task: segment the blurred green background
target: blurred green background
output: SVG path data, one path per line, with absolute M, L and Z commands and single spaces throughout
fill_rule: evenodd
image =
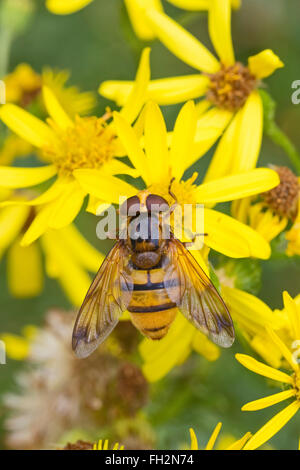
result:
M 165 379 L 152 387 L 152 398 L 146 410 L 157 435 L 156 448 L 176 448 L 189 441 L 188 428 L 193 425 L 202 446 L 206 443 L 216 423 L 222 420 L 224 432 L 239 438 L 246 431 L 255 431 L 283 405 L 258 412 L 242 413 L 239 408 L 246 402 L 269 394 L 270 390 L 263 379 L 245 370 L 234 359 L 234 353 L 243 350 L 238 343 L 233 348 L 224 352 L 219 360 L 212 364 L 196 355 L 191 356 L 185 364 L 174 371 Z M 133 34 L 122 0 L 96 0 L 81 12 L 65 17 L 54 16 L 45 9 L 44 2 L 40 0 L 35 14 L 28 30 L 13 43 L 9 71 L 22 62 L 28 62 L 38 73 L 46 65 L 56 68 L 68 69 L 72 72 L 71 83 L 78 85 L 84 90 L 96 90 L 101 81 L 109 79 L 133 79 L 143 45 Z M 299 120 L 300 105 L 293 105 L 291 101 L 291 83 L 300 78 L 300 36 L 299 31 L 300 17 L 299 0 L 242 0 L 242 9 L 233 13 L 233 38 L 237 59 L 245 63 L 248 56 L 271 47 L 285 63 L 285 68 L 278 71 L 267 80 L 267 88 L 278 104 L 277 113 L 277 122 L 299 149 L 300 145 Z M 11 297 L 7 291 L 4 258 L 0 264 L 0 331 L 19 333 L 25 324 L 42 324 L 45 311 L 51 306 L 70 307 L 67 300 L 55 281 L 47 280 L 43 293 L 39 298 L 28 300 L 18 300 Z M 294 296 L 300 292 L 300 266 L 299 259 L 287 260 L 273 260 L 263 263 L 263 276 L 260 296 L 273 308 L 282 308 L 281 292 L 286 289 Z M 152 43 L 151 64 L 153 78 L 191 73 L 191 69 L 178 60 L 156 41 Z M 166 11 L 184 25 L 207 45 L 211 47 L 207 32 L 207 15 L 203 13 L 188 13 L 166 4 Z M 292 420 L 270 443 L 277 449 L 296 449 L 299 435 L 300 415 Z M 265 137 L 259 164 L 290 164 L 282 151 Z M 9 359 L 7 365 L 0 366 L 0 396 L 6 391 L 15 389 L 13 376 L 22 365 Z M 100 247 L 95 235 L 95 218 L 87 213 L 79 215 L 78 225 L 93 244 Z M 178 110 L 177 105 L 163 109 L 170 129 Z M 207 155 L 194 167 L 203 175 L 211 156 Z M 98 112 L 102 113 L 106 105 L 114 105 L 99 97 Z M 0 413 L 0 447 L 4 446 L 1 425 L 4 415 Z

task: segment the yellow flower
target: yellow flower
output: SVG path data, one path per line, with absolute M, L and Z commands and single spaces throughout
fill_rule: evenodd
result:
M 43 85 L 50 88 L 62 105 L 67 113 L 73 118 L 76 114 L 85 115 L 92 111 L 96 104 L 96 98 L 93 92 L 82 92 L 75 86 L 67 86 L 66 84 L 71 74 L 65 70 L 54 70 L 49 67 L 44 68 L 41 75 L 35 72 L 29 64 L 25 63 L 21 63 L 9 74 L 4 78 L 6 89 L 6 103 L 13 103 L 25 108 L 30 105 L 33 101 L 40 100 Z
M 29 64 L 23 63 L 17 66 L 14 71 L 7 75 L 4 79 L 6 87 L 6 103 L 14 103 L 18 104 L 23 107 L 27 106 L 40 92 L 42 85 L 42 79 L 40 75 L 35 72 Z
M 247 432 L 242 438 L 231 443 L 221 450 L 242 450 L 247 442 L 251 436 L 251 432 Z M 213 450 L 216 441 L 219 435 L 222 425 L 220 421 L 215 428 L 205 448 L 205 450 Z M 195 433 L 193 429 L 191 428 L 190 427 L 190 432 L 191 444 L 190 449 L 193 450 L 199 450 L 198 441 Z
M 162 11 L 161 0 L 124 0 L 133 29 L 138 37 L 143 40 L 151 40 L 155 37 L 144 14 L 144 8 L 153 8 L 158 10 L 156 11 Z M 94 0 L 46 0 L 46 6 L 53 14 L 63 15 L 70 14 L 82 9 Z
M 280 184 L 271 190 L 261 195 L 260 199 L 254 198 L 246 198 L 241 200 L 237 200 L 232 203 L 232 215 L 243 223 L 247 223 L 263 236 L 267 241 L 271 241 L 283 231 L 285 230 L 290 220 L 294 222 L 292 228 L 285 234 L 288 241 L 287 254 L 292 255 L 300 253 L 300 227 L 299 223 L 300 219 L 300 200 L 299 195 L 300 191 L 300 180 L 288 167 L 274 167 L 280 178 Z
M 175 124 L 172 141 L 169 149 L 167 141 L 167 133 L 165 123 L 161 112 L 157 104 L 149 102 L 144 112 L 144 151 L 134 130 L 121 114 L 114 112 L 114 123 L 117 133 L 128 156 L 142 178 L 146 187 L 155 193 L 165 197 L 170 204 L 174 204 L 174 199 L 169 193 L 169 186 L 172 179 L 172 190 L 179 205 L 190 204 L 215 204 L 240 198 L 242 194 L 254 194 L 278 184 L 278 175 L 272 170 L 263 168 L 252 170 L 246 173 L 226 177 L 203 184 L 194 184 L 198 174 L 187 180 L 183 180 L 184 173 L 194 162 L 194 157 L 192 151 L 196 120 L 195 106 L 193 102 L 186 103 L 181 110 Z M 205 245 L 226 255 L 235 258 L 252 256 L 265 259 L 270 256 L 270 248 L 263 238 L 249 227 L 220 212 L 204 207 L 205 229 Z M 75 176 L 83 187 L 89 188 L 91 194 L 100 200 L 107 203 L 119 203 L 119 196 L 130 196 L 138 192 L 137 188 L 131 185 L 124 186 L 119 179 L 109 175 L 101 176 L 95 175 L 93 170 L 87 169 L 75 170 Z
M 78 113 L 81 117 L 87 115 L 96 107 L 96 98 L 93 92 L 81 92 L 77 86 L 65 86 L 70 76 L 70 72 L 66 70 L 54 70 L 49 67 L 45 67 L 42 72 L 42 84 L 51 89 L 66 112 L 72 117 L 75 117 Z
M 94 443 L 93 448 L 93 450 L 110 450 L 109 447 L 109 442 L 106 438 L 104 441 L 101 439 L 96 443 Z M 124 450 L 124 446 L 123 445 L 119 445 L 119 443 L 115 443 L 111 449 L 112 450 Z
M 50 164 L 45 166 L 29 168 L 0 167 L 0 185 L 7 188 L 21 188 L 30 187 L 46 181 L 56 176 L 55 180 L 48 190 L 30 202 L 31 206 L 36 206 L 40 209 L 24 236 L 21 244 L 26 247 L 49 229 L 59 229 L 68 225 L 74 220 L 81 208 L 86 195 L 90 193 L 89 186 L 94 184 L 95 180 L 115 174 L 128 174 L 136 177 L 138 172 L 114 157 L 122 154 L 113 126 L 107 123 L 111 113 L 106 114 L 101 118 L 76 116 L 73 121 L 62 107 L 56 97 L 48 87 L 43 87 L 43 93 L 44 101 L 50 117 L 46 123 L 13 104 L 3 105 L 0 110 L 0 118 L 10 129 L 39 149 Z M 140 66 L 137 75 L 136 85 L 121 113 L 129 122 L 134 122 L 143 104 L 145 90 L 149 74 L 149 49 L 145 49 L 142 55 Z M 83 185 L 76 177 L 76 171 L 83 168 L 92 169 L 90 181 Z M 132 187 L 120 181 L 119 187 L 123 186 L 123 191 L 128 190 L 133 191 Z
M 278 382 L 282 384 L 286 389 L 280 392 L 248 403 L 242 407 L 242 411 L 253 411 L 260 410 L 281 402 L 292 398 L 292 402 L 281 411 L 274 416 L 258 431 L 254 434 L 246 444 L 244 450 L 252 450 L 256 449 L 270 439 L 291 420 L 293 416 L 297 413 L 300 407 L 300 371 L 298 362 L 295 362 L 290 351 L 275 332 L 271 329 L 267 329 L 268 334 L 280 353 L 285 359 L 292 371 L 291 375 L 266 365 L 256 360 L 250 356 L 237 353 L 236 358 L 243 366 L 256 373 L 263 376 Z
M 209 181 L 218 177 L 255 168 L 260 151 L 263 127 L 263 107 L 261 98 L 257 89 L 262 79 L 270 75 L 283 64 L 269 48 L 249 58 L 247 67 L 235 60 L 231 35 L 231 6 L 229 0 L 211 0 L 209 14 L 209 31 L 211 39 L 220 60 L 215 57 L 205 46 L 173 20 L 163 13 L 152 9 L 146 9 L 146 15 L 152 28 L 156 35 L 172 53 L 188 65 L 203 73 L 155 80 L 151 81 L 148 88 L 148 98 L 165 105 L 177 103 L 190 99 L 205 97 L 197 106 L 198 120 L 197 124 L 195 153 L 197 157 L 203 156 L 223 133 L 204 180 Z M 103 96 L 116 101 L 121 106 L 132 87 L 131 82 L 112 81 L 101 84 L 99 91 Z M 209 127 L 211 131 L 208 137 L 205 132 Z
M 13 296 L 23 298 L 39 295 L 43 287 L 44 276 L 43 263 L 44 258 L 46 272 L 48 276 L 57 280 L 73 305 L 80 306 L 91 281 L 87 271 L 96 272 L 103 260 L 103 256 L 91 245 L 87 242 L 73 224 L 60 230 L 50 230 L 41 237 L 40 241 L 27 246 L 21 246 L 20 241 L 34 216 L 34 209 L 24 203 L 23 205 L 8 205 L 0 209 L 0 258 L 7 252 L 7 270 L 8 286 Z

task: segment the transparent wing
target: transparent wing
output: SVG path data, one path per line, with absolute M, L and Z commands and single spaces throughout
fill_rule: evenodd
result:
M 177 278 L 179 284 L 177 289 L 166 287 L 171 300 L 176 303 L 183 315 L 198 329 L 208 336 L 216 344 L 223 347 L 231 347 L 235 337 L 233 323 L 228 310 L 224 302 L 216 289 L 192 255 L 184 246 L 180 241 L 174 238 L 170 241 L 166 255 L 169 260 L 166 267 L 165 282 L 165 286 L 172 286 L 172 282 Z
M 128 266 L 128 255 L 126 250 L 122 241 L 118 241 L 113 247 L 102 264 L 96 276 L 89 289 L 78 314 L 73 331 L 72 344 L 73 349 L 78 357 L 83 358 L 91 354 L 106 338 L 116 326 L 122 313 L 125 311 L 130 301 L 133 284 L 131 280 L 130 269 Z

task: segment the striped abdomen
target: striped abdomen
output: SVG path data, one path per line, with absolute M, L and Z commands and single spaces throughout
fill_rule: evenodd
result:
M 164 277 L 165 273 L 163 269 L 157 268 L 147 270 L 133 270 L 132 274 L 134 286 L 130 303 L 127 310 L 130 312 L 133 324 L 146 336 L 154 340 L 163 338 L 166 334 L 177 313 L 177 308 L 175 303 L 170 300 L 164 281 Z M 178 281 L 176 278 L 168 281 L 168 289 L 178 289 Z

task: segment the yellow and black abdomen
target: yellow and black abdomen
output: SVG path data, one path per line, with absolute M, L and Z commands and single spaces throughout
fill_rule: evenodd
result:
M 177 310 L 176 304 L 170 300 L 164 280 L 165 273 L 163 269 L 156 268 L 148 270 L 133 270 L 132 275 L 134 285 L 131 300 L 127 310 L 130 312 L 133 324 L 146 336 L 154 340 L 163 338 L 166 334 L 175 317 Z M 168 281 L 168 289 L 178 289 L 177 279 Z

